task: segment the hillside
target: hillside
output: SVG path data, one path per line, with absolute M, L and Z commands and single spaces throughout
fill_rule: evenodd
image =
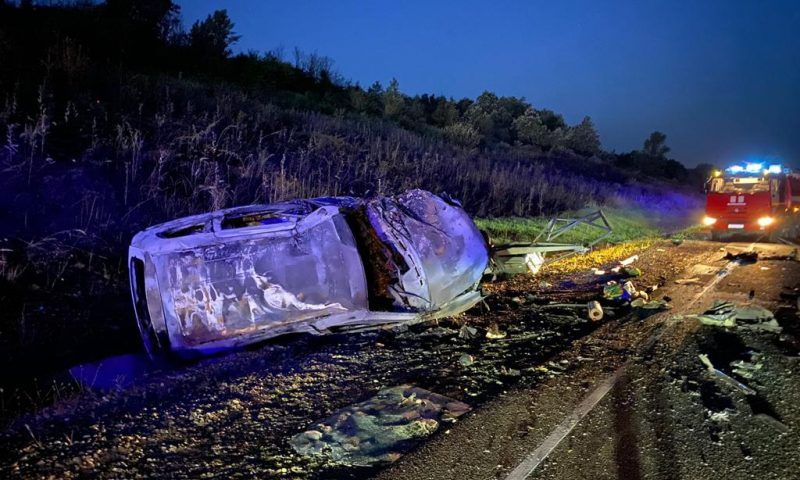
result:
M 16 373 L 22 376 L 138 347 L 138 336 L 128 308 L 126 249 L 132 234 L 148 225 L 184 215 L 236 205 L 324 195 L 364 195 L 395 192 L 414 187 L 447 193 L 462 201 L 468 212 L 481 217 L 540 216 L 597 204 L 646 210 L 652 219 L 669 221 L 697 206 L 694 184 L 701 175 L 666 157 L 663 141 L 651 149 L 619 155 L 603 151 L 590 118 L 570 127 L 558 113 L 534 107 L 522 99 L 486 93 L 474 100 L 402 94 L 397 83 L 361 88 L 336 74 L 328 58 L 296 52 L 292 63 L 280 53 L 231 55 L 234 27 L 223 11 L 183 31 L 177 9 L 169 0 L 134 2 L 118 0 L 99 4 L 45 6 L 0 4 L 0 131 L 4 142 L 0 160 L 0 345 L 4 361 L 26 366 Z

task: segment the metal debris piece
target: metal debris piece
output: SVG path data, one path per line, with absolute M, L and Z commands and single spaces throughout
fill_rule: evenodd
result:
M 451 422 L 470 410 L 470 405 L 420 388 L 405 385 L 381 390 L 372 398 L 339 410 L 329 417 L 313 425 L 307 430 L 292 437 L 289 443 L 298 454 L 319 459 L 333 466 L 374 466 L 394 462 L 423 439 L 437 430 L 442 422 Z
M 758 393 L 746 385 L 734 379 L 718 369 L 715 368 L 706 354 L 699 354 L 698 356 L 700 360 L 706 368 L 708 372 L 712 374 L 714 378 L 719 380 L 739 390 L 747 395 L 754 395 Z
M 538 234 L 532 243 L 515 243 L 493 246 L 491 256 L 492 261 L 488 272 L 497 275 L 515 275 L 525 273 L 537 274 L 544 265 L 571 255 L 589 252 L 592 247 L 612 234 L 613 230 L 601 209 L 587 215 L 577 218 L 554 218 L 550 220 L 544 230 Z M 560 243 L 553 241 L 580 225 L 585 225 L 595 228 L 600 235 L 587 245 Z

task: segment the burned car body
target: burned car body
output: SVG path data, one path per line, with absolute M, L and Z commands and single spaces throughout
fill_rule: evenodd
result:
M 333 329 L 371 328 L 392 323 L 418 321 L 461 313 L 480 300 L 479 283 L 489 261 L 488 245 L 470 218 L 459 205 L 422 190 L 412 190 L 396 196 L 363 200 L 350 197 L 323 198 L 234 208 L 175 220 L 143 230 L 133 238 L 129 252 L 132 297 L 139 326 L 147 351 L 206 352 L 230 348 L 289 332 L 327 333 Z

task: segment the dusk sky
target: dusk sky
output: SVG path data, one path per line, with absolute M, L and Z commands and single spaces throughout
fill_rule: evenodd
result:
M 339 74 L 366 87 L 377 79 L 385 85 L 395 76 L 406 94 L 430 93 L 473 98 L 486 89 L 501 95 L 524 97 L 538 108 L 549 108 L 564 114 L 570 124 L 589 114 L 595 120 L 605 148 L 619 152 L 638 148 L 653 129 L 666 132 L 673 157 L 691 166 L 702 161 L 719 165 L 766 155 L 800 167 L 800 1 L 681 0 L 600 2 L 593 0 L 480 2 L 296 1 L 179 1 L 186 26 L 216 9 L 227 9 L 241 38 L 236 51 L 266 51 L 282 46 L 290 59 L 293 47 L 331 57 Z

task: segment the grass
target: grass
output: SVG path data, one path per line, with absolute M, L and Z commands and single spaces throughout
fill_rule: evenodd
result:
M 583 271 L 592 268 L 598 268 L 609 263 L 637 254 L 650 247 L 656 241 L 656 237 L 646 237 L 617 244 L 594 250 L 586 254 L 582 255 L 569 256 L 547 265 L 545 271 L 551 274 L 565 274 L 579 271 Z
M 546 226 L 549 218 L 541 217 L 528 218 L 512 217 L 503 218 L 476 218 L 476 223 L 480 229 L 486 232 L 494 243 L 499 244 L 513 242 L 531 242 Z M 612 227 L 614 233 L 605 241 L 615 244 L 636 240 L 656 237 L 661 233 L 658 229 L 652 226 L 643 212 L 635 210 L 625 210 L 617 208 L 603 208 L 603 211 Z M 559 237 L 556 241 L 566 243 L 572 243 L 585 244 L 590 242 L 603 232 L 598 229 L 584 225 L 581 225 Z M 565 217 L 584 215 L 592 210 L 586 210 L 562 214 Z

